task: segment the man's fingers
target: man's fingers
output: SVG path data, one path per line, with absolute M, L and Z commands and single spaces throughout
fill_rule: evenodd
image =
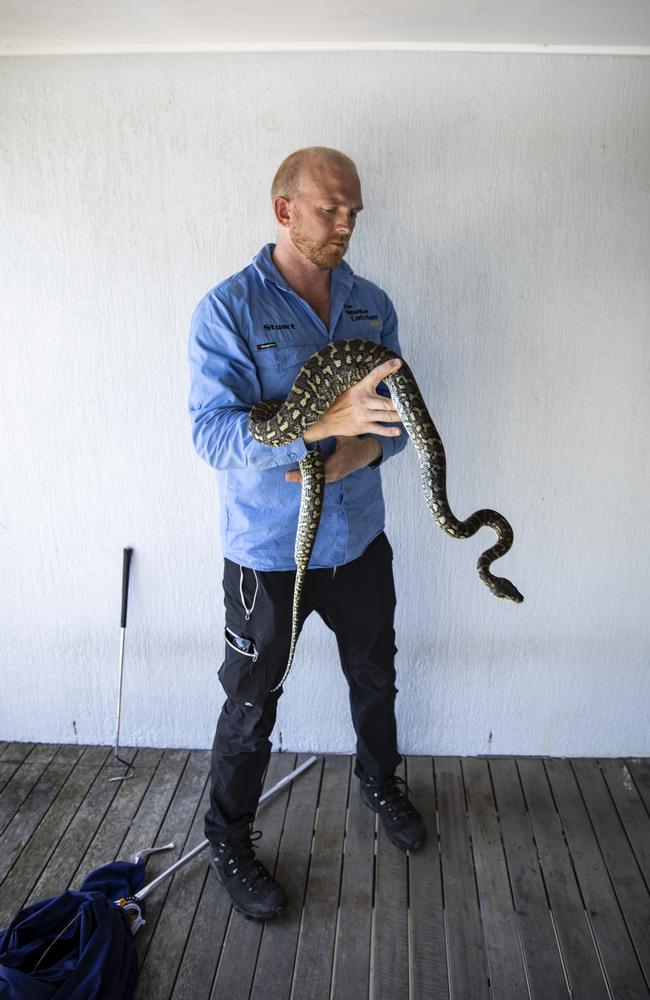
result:
M 381 396 L 377 394 L 375 397 L 368 401 L 367 408 L 368 418 L 374 420 L 385 422 L 392 422 L 399 421 L 400 417 L 392 400 Z
M 369 426 L 369 432 L 382 436 L 397 436 L 401 434 L 401 429 L 396 427 L 387 427 L 382 424 L 377 423 Z
M 400 359 L 396 358 L 383 363 L 372 370 L 362 381 L 365 382 L 367 387 L 375 389 L 384 378 L 396 371 L 400 367 L 402 363 Z
M 368 408 L 372 410 L 397 412 L 394 402 L 391 397 L 386 397 L 377 393 L 375 393 L 368 398 L 367 403 Z

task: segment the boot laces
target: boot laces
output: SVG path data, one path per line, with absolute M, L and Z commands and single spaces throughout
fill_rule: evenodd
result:
M 386 805 L 388 811 L 391 819 L 394 822 L 413 814 L 414 810 L 410 803 L 402 791 L 398 786 L 403 784 L 405 792 L 409 790 L 404 779 L 398 776 L 393 776 L 381 784 L 377 789 L 380 799 L 380 805 Z
M 235 842 L 223 857 L 223 869 L 227 877 L 239 876 L 240 881 L 247 886 L 249 892 L 252 891 L 258 881 L 268 881 L 270 877 L 264 866 L 255 858 L 255 850 L 251 842 L 261 839 L 262 831 L 257 830 Z

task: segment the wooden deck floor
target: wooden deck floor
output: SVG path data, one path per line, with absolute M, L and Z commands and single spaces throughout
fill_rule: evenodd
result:
M 383 1000 L 567 998 L 650 998 L 650 760 L 410 757 L 401 765 L 413 798 L 426 817 L 430 836 L 425 849 L 408 857 L 392 846 L 360 799 L 349 756 L 326 756 L 260 809 L 255 826 L 263 831 L 258 854 L 283 883 L 290 897 L 290 912 L 266 926 L 250 922 L 233 913 L 202 854 L 153 892 L 147 901 L 147 923 L 135 937 L 141 965 L 137 1000 Z M 209 753 L 202 751 L 140 749 L 123 754 L 135 760 L 135 778 L 125 782 L 107 782 L 116 769 L 110 748 L 0 743 L 0 928 L 23 904 L 77 887 L 89 870 L 116 858 L 131 858 L 137 849 L 174 840 L 176 849 L 148 860 L 148 881 L 201 840 Z M 274 753 L 266 779 L 269 787 L 305 758 Z

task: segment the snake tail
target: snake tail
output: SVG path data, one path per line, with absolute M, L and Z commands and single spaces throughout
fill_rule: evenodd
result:
M 275 687 L 271 688 L 272 693 L 280 689 L 291 668 L 300 629 L 300 612 L 302 591 L 321 516 L 324 492 L 325 475 L 324 460 L 317 444 L 299 463 L 302 480 L 302 487 L 294 556 L 296 563 L 296 574 L 294 586 L 290 645 L 286 668 L 282 678 Z

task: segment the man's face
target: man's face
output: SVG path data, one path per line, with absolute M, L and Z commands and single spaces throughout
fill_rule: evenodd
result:
M 359 179 L 355 171 L 343 165 L 328 161 L 317 161 L 304 169 L 301 179 L 299 193 L 289 202 L 290 212 L 289 236 L 295 248 L 312 263 L 320 267 L 334 268 L 339 265 L 347 249 L 350 237 L 354 229 L 358 212 L 363 209 Z

